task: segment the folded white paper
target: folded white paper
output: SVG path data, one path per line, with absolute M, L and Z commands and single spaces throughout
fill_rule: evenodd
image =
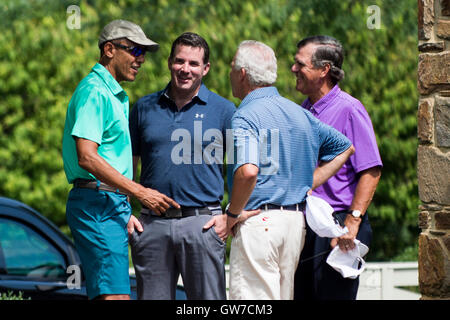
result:
M 348 278 L 355 279 L 364 271 L 365 267 L 365 262 L 363 258 L 367 253 L 369 249 L 366 245 L 355 239 L 354 241 L 355 247 L 351 250 L 344 252 L 340 249 L 338 245 L 332 250 L 327 259 L 326 262 L 342 275 L 344 278 Z
M 335 220 L 332 215 L 334 211 L 332 207 L 324 200 L 318 197 L 314 196 L 307 196 L 306 201 L 306 220 L 309 226 L 318 236 L 332 238 L 339 237 L 347 233 L 348 231 L 347 227 L 341 227 Z

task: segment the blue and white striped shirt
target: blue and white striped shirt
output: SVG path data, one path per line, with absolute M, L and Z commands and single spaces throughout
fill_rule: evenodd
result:
M 333 128 L 321 122 L 308 111 L 295 103 L 281 96 L 275 87 L 265 87 L 254 90 L 245 97 L 232 119 L 232 130 L 234 142 L 233 150 L 227 150 L 228 162 L 234 170 L 229 170 L 229 186 L 231 195 L 232 181 L 232 176 L 238 168 L 244 164 L 255 164 L 259 169 L 256 185 L 245 208 L 247 210 L 255 209 L 264 204 L 289 205 L 302 202 L 306 196 L 306 192 L 311 188 L 313 180 L 313 173 L 319 160 L 324 161 L 330 161 L 350 147 L 352 143 L 345 136 Z

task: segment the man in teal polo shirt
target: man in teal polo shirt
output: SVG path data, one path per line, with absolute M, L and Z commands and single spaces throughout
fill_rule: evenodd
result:
M 80 82 L 68 106 L 63 139 L 63 154 L 64 168 L 68 182 L 73 184 L 74 188 L 70 191 L 67 203 L 66 214 L 81 261 L 86 280 L 88 298 L 113 299 L 129 299 L 130 289 L 128 270 L 128 247 L 127 226 L 131 213 L 131 208 L 126 195 L 132 195 L 157 212 L 162 212 L 171 206 L 179 206 L 176 202 L 155 190 L 144 187 L 132 181 L 133 170 L 130 135 L 128 127 L 129 101 L 127 94 L 118 83 L 122 81 L 134 81 L 140 67 L 145 61 L 145 51 L 156 51 L 159 45 L 146 37 L 140 26 L 128 21 L 116 20 L 105 26 L 99 38 L 100 60 L 93 68 L 90 74 Z

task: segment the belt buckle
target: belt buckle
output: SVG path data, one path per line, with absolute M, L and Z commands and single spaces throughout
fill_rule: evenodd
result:
M 171 207 L 165 211 L 162 215 L 163 216 L 166 218 L 181 218 L 182 216 L 182 212 L 181 208 L 179 209 Z

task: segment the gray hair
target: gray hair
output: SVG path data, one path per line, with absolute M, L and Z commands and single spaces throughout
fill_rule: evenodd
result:
M 234 69 L 239 71 L 242 67 L 246 72 L 251 86 L 260 86 L 273 85 L 277 78 L 277 60 L 274 51 L 264 43 L 253 40 L 248 40 L 241 42 L 237 50 L 234 62 Z
M 336 39 L 330 36 L 322 35 L 317 35 L 306 38 L 302 40 L 297 44 L 297 48 L 299 49 L 305 46 L 310 43 L 317 45 L 317 47 L 311 58 L 312 63 L 315 68 L 319 68 L 324 66 L 329 63 L 330 66 L 330 74 L 331 80 L 333 84 L 337 84 L 342 78 L 343 80 L 345 74 L 343 70 L 341 69 L 344 57 L 344 51 L 342 46 L 340 42 Z

